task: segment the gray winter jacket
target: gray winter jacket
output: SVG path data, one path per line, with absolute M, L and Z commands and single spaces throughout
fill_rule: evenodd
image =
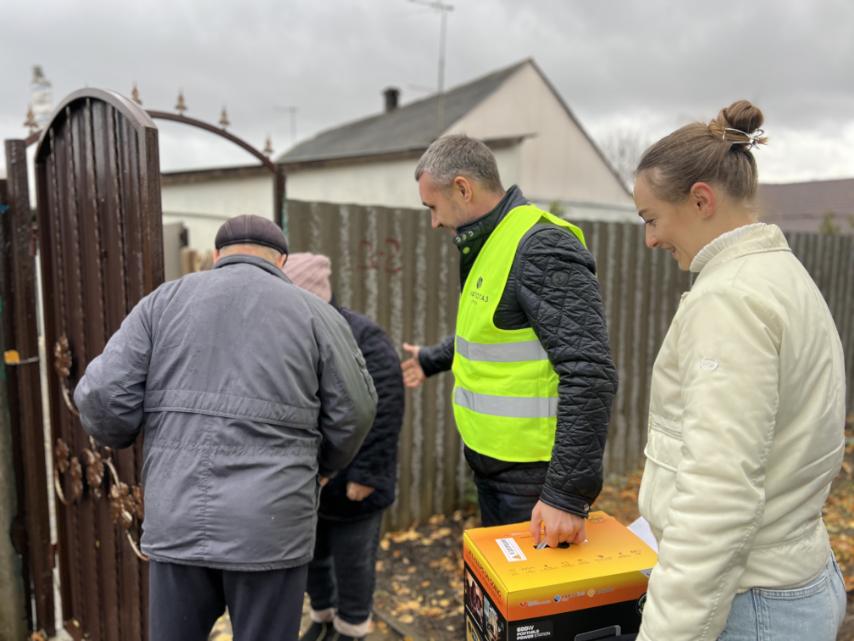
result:
M 356 453 L 375 416 L 376 395 L 361 354 L 344 319 L 331 306 L 294 285 L 275 266 L 259 258 L 241 255 L 220 259 L 215 269 L 163 284 L 137 304 L 108 343 L 103 353 L 90 363 L 74 394 L 84 428 L 100 443 L 117 448 L 128 447 L 143 430 L 145 510 L 141 548 L 154 560 L 236 570 L 265 570 L 299 566 L 312 558 L 319 492 L 318 474 L 327 475 L 345 467 Z

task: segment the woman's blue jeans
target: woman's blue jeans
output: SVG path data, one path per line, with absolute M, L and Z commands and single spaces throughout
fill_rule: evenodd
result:
M 821 574 L 809 583 L 792 589 L 778 590 L 755 588 L 736 596 L 724 631 L 717 641 L 834 641 L 846 612 L 846 595 L 842 574 L 832 552 Z

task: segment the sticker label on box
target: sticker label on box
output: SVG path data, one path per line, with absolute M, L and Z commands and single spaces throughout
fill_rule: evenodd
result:
M 527 558 L 514 538 L 498 538 L 496 541 L 508 562 L 518 562 L 527 560 Z

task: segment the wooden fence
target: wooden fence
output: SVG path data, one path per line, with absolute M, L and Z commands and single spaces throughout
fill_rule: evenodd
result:
M 433 231 L 425 211 L 288 201 L 288 235 L 292 251 L 310 251 L 329 255 L 333 261 L 333 285 L 337 301 L 380 322 L 398 346 L 404 341 L 429 345 L 453 333 L 459 282 L 457 250 L 446 233 Z M 690 280 L 664 252 L 645 249 L 642 225 L 630 223 L 581 222 L 596 262 L 608 319 L 612 353 L 619 372 L 620 388 L 614 404 L 604 465 L 608 474 L 624 473 L 641 465 L 645 441 L 650 372 L 656 355 L 683 292 L 689 288 Z M 403 527 L 439 512 L 447 513 L 472 499 L 468 473 L 450 409 L 451 375 L 447 374 L 430 378 L 422 388 L 407 394 L 407 410 L 400 448 L 398 500 L 388 516 L 389 527 Z M 823 236 L 812 234 L 792 234 L 790 243 L 821 289 L 835 317 L 845 346 L 849 381 L 854 363 L 854 236 Z M 851 408 L 854 391 L 849 382 L 848 404 Z

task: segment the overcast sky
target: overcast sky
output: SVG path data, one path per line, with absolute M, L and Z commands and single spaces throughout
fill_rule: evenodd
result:
M 604 142 L 616 132 L 628 131 L 649 142 L 689 120 L 710 118 L 735 98 L 749 98 L 764 110 L 770 145 L 758 152 L 761 180 L 767 182 L 854 177 L 854 3 L 849 0 L 442 0 L 455 6 L 447 20 L 446 87 L 452 87 L 531 56 L 594 138 Z M 0 0 L 0 138 L 24 137 L 23 121 L 30 96 L 32 65 L 40 63 L 53 86 L 54 103 L 83 86 L 115 89 L 128 95 L 136 81 L 145 107 L 172 110 L 180 87 L 184 90 L 190 116 L 216 122 L 222 107 L 227 106 L 232 132 L 261 147 L 268 133 L 278 154 L 292 144 L 289 106 L 296 106 L 297 141 L 336 125 L 381 111 L 381 90 L 390 85 L 401 87 L 403 104 L 436 91 L 440 13 L 407 0 L 245 0 L 231 3 L 203 0 L 101 1 Z M 191 128 L 158 121 L 163 169 L 251 163 L 254 159 L 226 142 Z

